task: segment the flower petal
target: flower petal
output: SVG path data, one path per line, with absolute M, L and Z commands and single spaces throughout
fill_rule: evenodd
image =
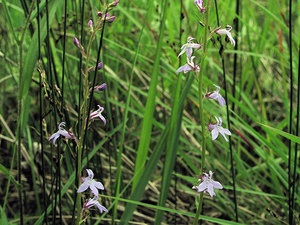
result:
M 211 182 L 213 187 L 219 189 L 223 189 L 223 187 L 220 182 L 214 181 L 212 180 Z
M 215 128 L 211 131 L 212 135 L 212 140 L 215 140 L 218 136 L 219 132 L 218 128 Z
M 88 183 L 85 179 L 85 182 L 80 185 L 77 191 L 77 193 L 79 193 L 83 192 L 87 190 L 89 186 L 89 181 Z
M 90 184 L 90 188 L 92 192 L 94 195 L 94 196 L 98 196 L 99 193 L 97 188 L 95 186 L 95 182 L 93 182 Z
M 104 190 L 104 187 L 102 183 L 100 182 L 94 182 L 94 185 L 97 189 Z
M 100 211 L 101 214 L 104 210 L 104 212 L 108 212 L 108 210 L 97 201 L 95 204 L 97 206 Z
M 211 197 L 215 196 L 215 191 L 214 193 L 213 185 L 209 184 L 211 185 L 208 185 L 208 187 L 206 191 L 210 194 Z

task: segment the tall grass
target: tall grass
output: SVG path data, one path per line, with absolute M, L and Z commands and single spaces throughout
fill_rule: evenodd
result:
M 0 6 L 3 17 L 0 21 L 1 40 L 0 107 L 0 224 L 74 224 L 84 202 L 76 192 L 86 168 L 93 169 L 96 179 L 102 182 L 105 188 L 100 194 L 102 203 L 110 212 L 102 214 L 95 208 L 82 211 L 89 217 L 81 224 L 193 224 L 199 202 L 199 193 L 192 189 L 203 172 L 213 171 L 215 180 L 221 182 L 224 188 L 216 191 L 214 199 L 204 192 L 203 199 L 204 203 L 200 217 L 203 224 L 299 224 L 299 218 L 299 117 L 299 3 L 295 1 L 284 3 L 277 1 L 210 1 L 209 31 L 226 24 L 235 25 L 232 32 L 237 44 L 234 48 L 228 43 L 214 35 L 207 45 L 207 56 L 201 67 L 203 75 L 202 92 L 211 91 L 213 84 L 222 84 L 221 94 L 227 98 L 227 108 L 220 109 L 216 102 L 204 99 L 203 116 L 210 120 L 201 125 L 198 81 L 192 73 L 176 75 L 175 71 L 182 63 L 178 57 L 182 45 L 189 35 L 195 37 L 199 42 L 203 42 L 204 29 L 199 23 L 202 17 L 192 1 L 154 1 L 138 0 L 122 1 L 110 12 L 117 17 L 113 23 L 106 23 L 102 33 L 98 32 L 91 46 L 89 66 L 93 66 L 102 60 L 105 69 L 88 74 L 88 84 L 92 86 L 105 82 L 108 88 L 103 92 L 93 92 L 89 96 L 85 110 L 81 106 L 85 100 L 82 72 L 87 66 L 79 50 L 72 41 L 75 35 L 85 47 L 91 34 L 86 22 L 90 19 L 96 20 L 98 11 L 104 10 L 105 1 L 59 0 L 30 1 L 2 0 Z M 222 115 L 232 133 L 230 145 L 220 138 L 211 143 L 211 134 L 206 127 L 216 113 Z M 82 159 L 78 158 L 78 150 L 74 141 L 61 139 L 56 147 L 47 140 L 56 130 L 60 121 L 64 121 L 77 137 L 82 137 Z M 93 122 L 85 134 L 83 117 L 99 104 L 105 108 L 103 114 L 108 122 L 105 126 L 100 122 Z M 203 139 L 207 140 L 206 151 L 201 152 Z

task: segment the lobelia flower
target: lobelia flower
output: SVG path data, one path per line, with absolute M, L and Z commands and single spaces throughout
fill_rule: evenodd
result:
M 187 62 L 186 64 L 182 66 L 177 69 L 176 74 L 179 74 L 177 73 L 184 71 L 182 72 L 186 73 L 192 70 L 198 72 L 200 71 L 200 67 L 193 62 L 193 61 L 195 57 L 196 56 L 192 56 L 189 60 L 189 58 L 187 58 Z
M 98 182 L 93 179 L 94 175 L 93 171 L 90 169 L 86 169 L 88 176 L 82 178 L 83 183 L 80 185 L 77 191 L 77 193 L 80 193 L 86 191 L 89 187 L 94 195 L 94 196 L 98 197 L 98 189 L 100 190 L 104 190 L 104 187 L 102 183 L 100 182 Z
M 219 104 L 222 106 L 226 104 L 225 100 L 221 95 L 219 92 L 220 91 L 220 87 L 216 85 L 213 85 L 217 88 L 216 91 L 210 92 L 205 95 L 205 97 L 216 100 L 218 100 Z
M 108 211 L 105 207 L 100 204 L 96 196 L 94 198 L 90 198 L 85 204 L 84 202 L 83 208 L 88 208 L 88 209 L 94 206 L 96 206 L 100 211 L 100 213 L 104 212 L 108 212 Z
M 226 25 L 226 28 L 224 29 L 217 28 L 215 31 L 217 34 L 222 35 L 227 35 L 228 38 L 230 42 L 234 47 L 235 45 L 235 41 L 232 36 L 230 32 L 232 29 L 233 28 L 229 25 Z
M 203 191 L 205 192 L 203 193 L 208 192 L 211 197 L 215 196 L 214 188 L 219 189 L 223 189 L 223 186 L 218 182 L 213 180 L 212 177 L 213 174 L 212 171 L 209 171 L 209 176 L 206 172 L 202 177 L 202 182 L 197 186 L 193 186 L 192 189 L 197 189 L 197 192 L 201 192 Z M 201 179 L 198 180 L 201 181 Z
M 178 57 L 185 53 L 186 51 L 187 58 L 191 58 L 193 52 L 193 48 L 196 49 L 200 49 L 201 47 L 201 45 L 197 43 L 193 43 L 192 41 L 196 39 L 192 37 L 188 37 L 187 39 L 187 43 L 182 46 L 181 48 L 181 52 L 179 53 Z
M 224 128 L 220 125 L 222 125 L 222 118 L 220 117 L 215 117 L 217 122 L 216 124 L 209 124 L 209 127 L 208 125 L 210 132 L 211 130 L 212 136 L 212 140 L 214 140 L 218 137 L 219 133 L 222 135 L 226 142 L 227 141 L 228 143 L 228 140 L 225 135 L 225 134 L 230 135 L 231 135 L 231 133 L 228 129 Z
M 207 10 L 206 9 L 204 6 L 203 0 L 195 0 L 194 3 L 198 8 L 202 14 L 203 13 Z
M 104 116 L 103 117 L 102 113 L 104 109 L 104 108 L 99 105 L 98 104 L 98 109 L 95 111 L 90 113 L 90 119 L 92 120 L 98 117 L 99 117 L 99 119 L 103 121 L 104 125 L 106 124 L 106 120 Z
M 48 140 L 50 141 L 52 140 L 53 145 L 55 145 L 57 140 L 61 135 L 68 139 L 73 139 L 75 138 L 74 134 L 67 131 L 63 128 L 65 126 L 65 122 L 61 122 L 58 126 L 58 131 L 50 136 Z

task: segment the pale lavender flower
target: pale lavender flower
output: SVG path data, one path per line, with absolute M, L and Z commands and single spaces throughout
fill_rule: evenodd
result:
M 227 141 L 228 143 L 228 140 L 225 135 L 225 134 L 230 135 L 231 135 L 231 133 L 228 129 L 224 128 L 220 125 L 222 125 L 222 118 L 220 117 L 215 117 L 217 122 L 216 124 L 209 124 L 209 127 L 208 125 L 210 132 L 211 130 L 212 136 L 212 140 L 214 140 L 218 137 L 219 133 L 222 135 L 226 142 Z
M 220 92 L 220 87 L 216 85 L 213 85 L 217 88 L 216 91 L 210 92 L 205 95 L 205 97 L 216 100 L 218 100 L 219 104 L 222 106 L 226 104 L 225 100 L 221 95 L 219 92 Z
M 203 13 L 207 10 L 206 9 L 204 6 L 203 0 L 195 0 L 194 3 L 198 8 L 202 14 Z
M 61 135 L 68 139 L 70 139 L 74 138 L 74 135 L 70 133 L 63 128 L 65 126 L 65 122 L 61 122 L 58 126 L 58 131 L 50 136 L 48 140 L 50 141 L 52 140 L 53 145 L 55 145 L 57 140 L 60 136 Z
M 205 192 L 203 193 L 208 192 L 211 197 L 215 196 L 214 188 L 219 189 L 223 189 L 223 186 L 218 182 L 213 180 L 212 177 L 213 174 L 212 171 L 209 171 L 209 176 L 206 172 L 202 177 L 202 182 L 197 186 L 193 186 L 192 189 L 197 189 L 197 192 L 201 192 L 203 191 Z M 200 178 L 199 181 L 201 181 Z
M 190 59 L 192 55 L 193 51 L 193 49 L 200 49 L 201 47 L 201 45 L 197 43 L 195 43 L 192 41 L 196 38 L 190 37 L 187 38 L 187 43 L 185 44 L 181 47 L 181 51 L 178 56 L 178 57 L 185 53 L 186 51 L 187 58 L 189 58 Z
M 82 178 L 83 183 L 80 185 L 77 191 L 77 193 L 80 193 L 86 191 L 89 187 L 94 195 L 94 196 L 98 196 L 98 189 L 100 190 L 104 190 L 104 187 L 101 182 L 98 182 L 93 179 L 94 175 L 93 171 L 90 169 L 86 169 L 88 176 Z
M 230 25 L 226 25 L 226 28 L 225 29 L 221 29 L 219 28 L 215 30 L 216 33 L 220 35 L 226 35 L 228 38 L 230 42 L 234 47 L 235 45 L 235 41 L 232 36 L 230 32 L 232 29 L 232 27 Z
M 186 64 L 182 66 L 177 69 L 176 74 L 177 74 L 181 72 L 182 72 L 186 73 L 192 70 L 198 72 L 200 71 L 200 67 L 193 62 L 193 61 L 195 57 L 196 56 L 192 56 L 189 60 L 189 58 L 187 58 L 187 62 Z
M 96 118 L 99 117 L 99 119 L 103 121 L 104 125 L 106 124 L 106 120 L 104 116 L 103 117 L 102 113 L 104 110 L 104 108 L 99 105 L 98 104 L 98 109 L 95 111 L 90 113 L 90 118 L 91 120 Z
M 100 213 L 104 212 L 108 212 L 108 211 L 105 207 L 100 204 L 97 197 L 95 196 L 94 198 L 90 198 L 85 204 L 84 202 L 83 208 L 88 208 L 88 209 L 94 206 L 95 206 L 99 209 Z

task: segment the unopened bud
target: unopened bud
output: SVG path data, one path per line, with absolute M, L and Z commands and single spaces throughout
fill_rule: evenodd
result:
M 81 47 L 79 46 L 81 46 L 79 41 L 75 36 L 73 40 L 73 41 L 75 45 L 79 48 Z
M 88 27 L 92 29 L 93 27 L 93 22 L 94 21 L 90 20 L 88 22 Z
M 114 21 L 116 17 L 114 16 L 110 16 L 112 17 L 108 17 L 107 20 L 108 22 L 112 23 Z
M 97 66 L 97 68 L 98 70 L 102 68 L 103 67 L 103 63 L 101 62 L 99 62 Z
M 119 4 L 119 0 L 115 0 L 112 4 L 112 5 L 117 6 Z

